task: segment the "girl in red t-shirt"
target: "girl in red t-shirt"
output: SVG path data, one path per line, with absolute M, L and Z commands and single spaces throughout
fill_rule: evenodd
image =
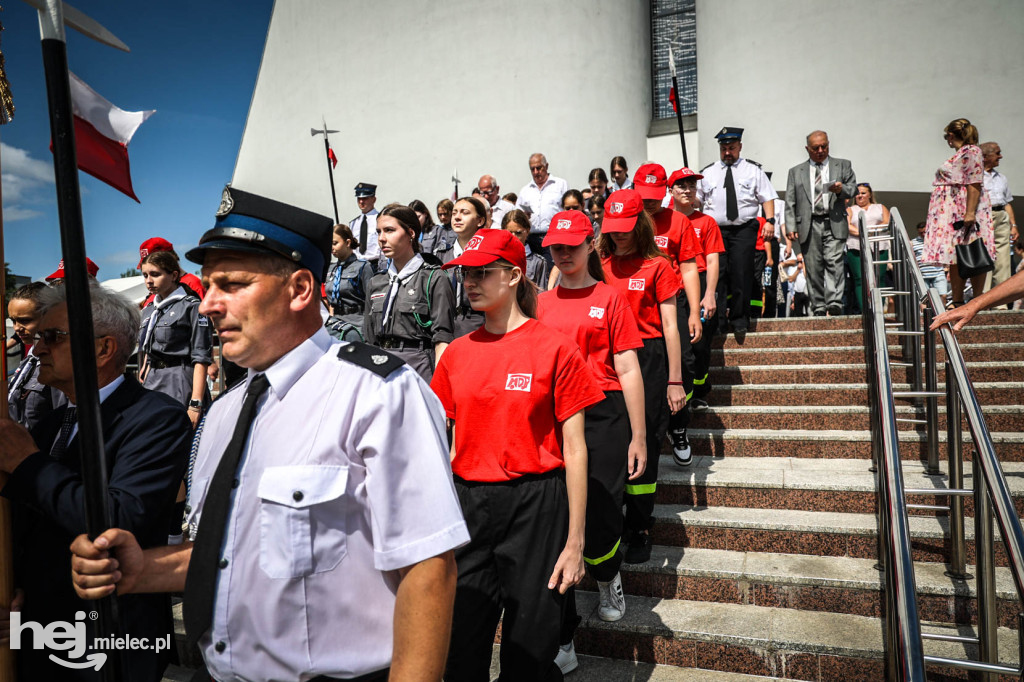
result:
M 650 529 L 653 524 L 653 510 L 660 450 L 667 431 L 669 414 L 680 411 L 686 403 L 682 379 L 680 340 L 677 324 L 676 297 L 680 283 L 668 260 L 656 245 L 651 218 L 644 212 L 642 199 L 636 190 L 620 190 L 613 193 L 606 202 L 602 232 L 598 246 L 607 283 L 620 291 L 629 303 L 636 317 L 644 347 L 637 352 L 644 384 L 648 466 L 642 475 L 625 486 L 627 545 L 625 563 L 641 563 L 649 559 L 651 551 Z
M 470 533 L 470 543 L 456 550 L 458 574 L 450 650 L 445 677 L 451 682 L 487 679 L 495 631 L 503 608 L 501 666 L 502 679 L 529 680 L 561 679 L 555 663 L 565 592 L 582 578 L 587 482 L 587 459 L 583 410 L 605 398 L 572 339 L 535 321 L 536 291 L 526 279 L 525 248 L 513 234 L 503 230 L 483 229 L 468 242 L 462 255 L 445 265 L 457 267 L 470 304 L 485 315 L 484 327 L 454 340 L 438 364 L 431 384 L 453 425 L 452 467 L 457 492 Z
M 544 241 L 561 273 L 560 286 L 539 296 L 538 319 L 544 324 L 575 338 L 587 363 L 605 394 L 604 400 L 587 411 L 585 422 L 585 433 L 588 452 L 588 497 L 584 554 L 590 575 L 597 581 L 600 594 L 599 617 L 606 621 L 616 621 L 624 617 L 625 605 L 620 579 L 623 489 L 627 479 L 636 480 L 646 468 L 646 425 L 644 419 L 644 388 L 636 351 L 643 346 L 632 311 L 623 296 L 605 282 L 590 220 L 580 211 L 565 211 L 555 215 Z M 575 653 L 572 647 L 572 634 L 578 622 L 573 600 L 568 600 L 564 621 L 561 659 L 565 657 L 571 670 Z

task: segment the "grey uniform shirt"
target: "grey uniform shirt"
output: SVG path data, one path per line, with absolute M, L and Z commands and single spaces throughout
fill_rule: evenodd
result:
M 188 359 L 193 364 L 204 364 L 208 365 L 212 363 L 212 335 L 208 319 L 199 313 L 200 300 L 181 286 L 168 297 L 166 304 L 158 307 L 155 300 L 143 309 L 139 344 L 140 350 L 165 359 Z M 184 295 L 171 300 L 179 292 Z
M 778 195 L 760 166 L 741 157 L 732 166 L 733 180 L 736 192 L 738 215 L 737 220 L 729 221 L 726 216 L 727 212 L 726 192 L 724 184 L 728 166 L 721 160 L 710 165 L 701 170 L 704 177 L 697 182 L 697 194 L 702 206 L 702 212 L 711 216 L 721 226 L 741 225 L 757 217 L 762 203 L 779 198 Z
M 424 265 L 398 286 L 387 322 L 382 321 L 391 281 L 389 271 L 378 273 L 371 278 L 368 289 L 364 331 L 367 343 L 378 344 L 384 337 L 411 341 L 425 340 L 431 344 L 450 343 L 453 339 L 455 300 L 448 273 L 435 266 Z
M 210 673 L 219 681 L 308 680 L 319 675 L 347 678 L 386 668 L 391 662 L 394 603 L 401 569 L 465 544 L 470 538 L 453 488 L 442 404 L 417 374 L 405 365 L 386 377 L 337 357 L 340 348 L 322 328 L 264 372 L 271 386 L 259 404 L 242 459 L 225 534 L 223 557 L 228 563 L 218 574 L 212 627 L 199 642 Z M 233 432 L 252 370 L 247 380 L 213 404 L 203 427 L 193 474 L 188 523 L 193 539 L 201 518 L 207 488 Z

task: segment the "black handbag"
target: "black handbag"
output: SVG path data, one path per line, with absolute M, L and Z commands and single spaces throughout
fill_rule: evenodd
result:
M 961 279 L 965 280 L 978 275 L 987 273 L 994 270 L 994 263 L 986 248 L 983 240 L 980 236 L 968 243 L 955 245 L 957 271 Z M 954 229 L 960 231 L 964 229 L 964 221 L 958 221 L 953 224 Z M 964 239 L 969 237 L 971 231 L 979 232 L 976 222 L 972 230 L 965 231 Z

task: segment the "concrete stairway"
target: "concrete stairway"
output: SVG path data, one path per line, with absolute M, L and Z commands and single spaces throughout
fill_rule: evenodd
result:
M 596 585 L 585 582 L 577 600 L 584 622 L 576 637 L 577 652 L 601 658 L 582 658 L 577 679 L 717 680 L 720 673 L 776 679 L 843 681 L 884 679 L 874 476 L 868 471 L 870 455 L 864 355 L 859 318 L 765 320 L 741 341 L 718 337 L 713 355 L 711 408 L 691 421 L 690 438 L 695 457 L 690 468 L 678 468 L 667 454 L 661 456 L 653 558 L 640 566 L 625 566 L 622 575 L 628 603 L 627 617 L 617 623 L 604 623 L 596 617 Z M 1024 313 L 986 313 L 958 335 L 1020 513 L 1024 504 Z M 921 614 L 926 630 L 968 634 L 976 618 L 974 580 L 954 580 L 944 575 L 948 546 L 945 517 L 919 512 L 910 517 Z M 924 475 L 924 426 L 901 424 L 901 454 L 908 488 L 946 488 L 947 477 Z M 1017 662 L 1016 596 L 1000 545 L 997 570 L 1001 652 L 1004 662 Z M 969 655 L 963 645 L 926 642 L 926 653 L 954 657 Z M 639 662 L 636 667 L 619 668 L 623 677 L 602 677 L 609 660 Z M 923 417 L 923 406 L 901 404 L 900 416 Z M 974 561 L 973 524 L 968 520 L 968 561 Z M 911 501 L 941 505 L 947 498 L 928 495 Z M 970 476 L 971 447 L 965 445 L 965 473 Z M 946 679 L 948 671 L 930 670 L 930 679 Z M 910 382 L 904 371 L 896 381 Z
M 667 454 L 661 457 L 653 556 L 647 564 L 622 567 L 628 614 L 618 623 L 604 623 L 596 617 L 596 586 L 587 579 L 576 596 L 583 621 L 575 639 L 581 667 L 567 678 L 581 681 L 752 682 L 769 679 L 875 681 L 883 679 L 880 574 L 875 567 L 877 553 L 874 476 L 868 471 L 870 452 L 864 358 L 859 317 L 765 320 L 742 340 L 718 337 L 713 355 L 711 408 L 691 421 L 690 437 L 695 457 L 690 468 L 678 468 Z M 1024 313 L 985 313 L 958 336 L 1020 513 L 1024 510 Z M 948 549 L 945 518 L 915 512 L 910 519 L 921 615 L 926 630 L 970 634 L 976 616 L 974 579 L 959 581 L 943 575 Z M 1016 596 L 1000 543 L 996 544 L 1001 656 L 1004 662 L 1017 661 Z M 925 476 L 923 426 L 901 424 L 901 451 L 908 488 L 946 488 L 946 476 Z M 926 652 L 951 657 L 967 656 L 963 645 L 927 642 Z M 899 416 L 923 416 L 923 406 L 898 405 Z M 967 522 L 968 562 L 974 561 L 973 523 Z M 169 669 L 166 682 L 187 679 L 188 669 Z M 912 501 L 943 504 L 947 498 L 925 495 Z M 972 448 L 967 445 L 965 473 L 969 477 Z M 945 672 L 931 671 L 930 679 L 947 679 Z M 940 401 L 943 440 L 946 410 Z M 175 610 L 181 643 L 180 607 Z M 184 650 L 186 666 L 195 662 Z

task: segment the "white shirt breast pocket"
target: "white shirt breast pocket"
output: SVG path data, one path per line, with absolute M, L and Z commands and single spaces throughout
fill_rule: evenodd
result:
M 258 486 L 260 501 L 260 568 L 272 579 L 300 578 L 334 569 L 346 555 L 346 493 L 348 466 L 301 465 L 269 467 L 264 470 Z

